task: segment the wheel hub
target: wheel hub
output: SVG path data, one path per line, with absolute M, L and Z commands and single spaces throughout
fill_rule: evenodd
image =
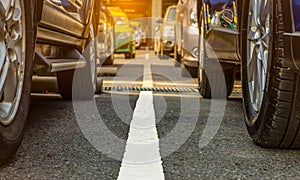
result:
M 0 122 L 4 125 L 9 125 L 13 120 L 19 105 L 23 83 L 24 73 L 24 59 L 22 58 L 24 50 L 23 49 L 23 31 L 21 15 L 21 6 L 19 0 L 12 0 L 10 1 L 1 1 L 0 4 L 0 97 L 1 95 L 0 104 Z
M 249 16 L 248 23 L 249 23 L 248 27 L 247 57 L 248 82 L 250 99 L 252 106 L 257 113 L 260 110 L 262 103 L 265 86 L 268 61 L 268 56 L 270 44 L 270 37 L 269 33 L 270 25 L 270 12 L 269 1 L 261 0 L 252 0 L 250 3 Z

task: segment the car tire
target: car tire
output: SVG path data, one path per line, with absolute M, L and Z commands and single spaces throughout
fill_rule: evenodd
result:
M 162 59 L 168 59 L 169 57 L 164 49 L 163 42 L 160 42 L 160 49 L 159 58 Z
M 226 97 L 228 98 L 231 94 L 233 90 L 234 84 L 235 75 L 236 71 L 235 72 L 236 67 L 234 64 L 230 64 L 222 63 L 221 64 L 222 69 L 220 70 L 214 68 L 218 65 L 213 65 L 218 62 L 215 62 L 204 60 L 205 62 L 204 69 L 201 64 L 198 65 L 197 78 L 198 76 L 199 91 L 200 95 L 204 98 L 210 98 L 214 97 L 217 98 L 221 98 L 224 96 L 222 95 L 218 95 L 221 94 L 220 91 L 218 84 L 222 84 L 225 77 L 226 93 Z M 215 88 L 211 90 L 211 87 L 210 83 L 214 83 L 213 87 Z M 207 78 L 211 76 L 211 79 Z M 213 93 L 214 95 L 211 94 Z
M 258 55 L 252 54 L 251 49 L 250 43 L 256 43 L 256 40 L 262 40 L 262 37 L 256 38 L 251 38 L 250 29 L 256 30 L 250 12 L 256 9 L 250 7 L 247 2 L 244 7 L 249 11 L 243 16 L 247 17 L 249 14 L 249 19 L 243 22 L 248 32 L 242 36 L 249 36 L 249 40 L 243 42 L 242 81 L 245 118 L 247 128 L 249 133 L 256 143 L 264 147 L 271 148 L 300 148 L 300 115 L 299 110 L 300 104 L 300 75 L 290 69 L 285 60 L 285 51 L 283 35 L 284 30 L 283 7 L 283 1 L 277 0 L 269 0 L 270 5 L 263 8 L 264 13 L 269 13 L 269 23 L 260 19 L 262 27 L 269 25 L 269 37 L 265 37 L 263 31 L 261 35 L 268 40 L 264 42 L 268 47 L 268 56 L 260 60 Z M 261 76 L 256 79 L 254 76 L 259 72 L 264 73 L 265 70 L 265 76 Z M 258 62 L 263 68 L 253 71 L 254 65 L 258 66 Z M 252 88 L 253 83 L 259 86 L 258 88 Z M 254 93 L 258 90 L 263 94 Z M 252 66 L 250 64 L 254 62 L 257 63 Z M 250 58 L 250 52 L 254 58 Z M 257 94 L 258 98 L 252 94 Z M 263 64 L 264 61 L 268 62 Z
M 95 41 L 93 27 L 94 26 L 90 25 L 90 34 L 88 42 L 86 47 L 83 53 L 83 57 L 84 57 L 87 63 L 85 67 L 73 70 L 69 70 L 65 71 L 57 72 L 57 82 L 59 91 L 63 99 L 68 100 L 89 100 L 93 99 L 96 90 L 97 76 L 97 67 L 95 54 Z
M 198 73 L 197 74 L 198 69 L 194 67 L 190 67 L 186 66 L 183 64 L 181 66 L 181 73 L 182 77 L 197 77 Z
M 11 16 L 7 21 L 3 21 L 4 24 L 13 20 L 14 23 L 21 22 L 21 30 L 14 35 L 20 35 L 17 39 L 13 39 L 8 35 L 10 30 L 9 25 L 6 33 L 4 29 L 0 29 L 0 40 L 2 48 L 1 49 L 5 51 L 7 50 L 5 47 L 8 42 L 15 42 L 10 46 L 19 47 L 16 53 L 16 61 L 11 61 L 12 59 L 8 58 L 3 64 L 1 68 L 2 69 L 1 80 L 7 80 L 3 85 L 3 93 L 1 96 L 0 108 L 4 108 L 5 104 L 11 103 L 6 112 L 1 111 L 0 126 L 0 165 L 10 160 L 14 154 L 15 154 L 19 147 L 23 137 L 23 132 L 29 109 L 30 101 L 31 79 L 32 78 L 31 69 L 34 55 L 35 41 L 35 34 L 36 30 L 34 18 L 35 1 L 17 0 L 19 1 L 15 1 L 15 8 L 21 7 L 17 9 L 21 14 L 20 19 L 21 21 L 14 19 Z M 8 57 L 3 52 L 0 59 Z M 3 73 L 5 73 L 4 69 L 6 69 L 8 73 L 6 77 Z M 4 38 L 6 34 L 8 36 Z M 17 75 L 15 71 L 19 73 Z M 13 80 L 12 78 L 18 78 Z
M 114 55 L 112 54 L 106 58 L 103 64 L 104 65 L 113 65 L 114 61 Z
M 174 60 L 174 66 L 177 67 L 181 67 L 181 62 L 182 58 L 181 57 L 179 53 L 178 55 L 178 45 L 175 45 L 174 48 L 174 58 L 175 62 Z
M 129 59 L 133 58 L 133 53 L 131 52 L 127 53 L 125 53 L 125 59 Z
M 157 55 L 158 55 L 158 50 L 157 52 L 158 47 L 157 49 L 158 44 L 157 46 L 157 41 L 158 40 L 154 39 L 154 46 L 153 44 L 154 54 Z

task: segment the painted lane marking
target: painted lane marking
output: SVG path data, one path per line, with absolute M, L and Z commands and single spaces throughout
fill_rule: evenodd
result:
M 159 149 L 159 142 L 156 124 L 155 114 L 153 100 L 153 91 L 141 91 L 139 95 L 139 99 L 137 101 L 132 120 L 130 124 L 129 136 L 127 141 L 124 155 L 118 178 L 118 180 L 143 180 L 147 179 L 152 180 L 152 179 L 159 180 L 165 180 L 164 175 L 162 163 L 160 154 Z M 153 82 L 151 74 L 151 67 L 149 61 L 146 56 L 144 67 L 143 87 L 153 87 Z

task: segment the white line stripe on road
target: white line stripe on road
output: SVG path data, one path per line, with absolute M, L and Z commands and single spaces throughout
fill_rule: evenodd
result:
M 131 122 L 130 127 L 129 134 L 123 159 L 121 167 L 119 174 L 118 180 L 142 180 L 146 179 L 153 180 L 151 179 L 160 180 L 164 180 L 164 175 L 161 158 L 159 150 L 159 141 L 156 126 L 155 114 L 153 102 L 153 92 L 147 91 L 141 91 L 133 114 L 133 118 Z M 145 61 L 144 68 L 144 81 L 143 86 L 147 87 L 152 86 L 153 83 L 151 75 L 151 67 L 149 61 Z

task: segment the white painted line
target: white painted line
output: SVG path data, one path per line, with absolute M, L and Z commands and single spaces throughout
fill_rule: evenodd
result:
M 129 134 L 123 159 L 118 178 L 118 180 L 164 180 L 164 175 L 161 158 L 159 150 L 159 141 L 156 126 L 155 114 L 153 102 L 153 92 L 149 91 L 141 91 L 133 114 L 133 118 L 131 122 L 130 127 Z M 149 62 L 145 62 L 144 67 L 144 81 L 143 86 L 145 87 L 152 86 L 151 68 Z
M 145 59 L 148 60 L 149 60 L 150 56 L 149 53 L 146 53 L 145 55 Z
M 149 88 L 153 87 L 153 83 L 151 71 L 151 66 L 149 62 L 145 62 L 144 66 L 144 70 L 143 83 L 143 87 L 147 87 Z

